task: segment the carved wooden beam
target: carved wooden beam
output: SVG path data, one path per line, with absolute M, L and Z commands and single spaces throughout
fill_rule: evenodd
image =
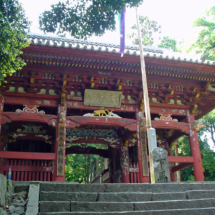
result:
M 66 148 L 66 155 L 71 154 L 91 154 L 98 155 L 105 158 L 109 158 L 109 152 L 108 150 L 93 148 L 87 148 L 89 147 L 85 148 L 76 148 L 70 147 L 72 148 Z
M 192 165 L 192 163 L 182 163 L 174 167 L 172 167 L 172 172 L 175 172 L 186 168 Z

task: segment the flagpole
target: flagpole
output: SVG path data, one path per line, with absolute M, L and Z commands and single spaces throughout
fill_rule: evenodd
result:
M 145 62 L 144 58 L 143 49 L 142 41 L 140 32 L 139 21 L 138 11 L 137 7 L 135 7 L 136 11 L 137 27 L 138 32 L 138 36 L 140 52 L 141 67 L 142 79 L 143 92 L 144 98 L 144 106 L 146 117 L 146 127 L 149 128 L 151 127 L 151 119 L 149 103 L 148 94 L 147 80 L 146 75 L 145 66 Z
M 147 80 L 145 67 L 145 63 L 143 49 L 142 41 L 140 31 L 140 26 L 139 21 L 138 10 L 136 6 L 135 8 L 136 12 L 137 26 L 138 35 L 140 54 L 141 67 L 142 81 L 143 91 L 144 107 L 146 119 L 146 124 L 148 140 L 148 145 L 149 155 L 150 157 L 150 152 L 155 148 L 157 148 L 156 132 L 154 128 L 152 128 L 151 121 L 150 108 L 149 104 L 148 91 Z M 151 173 L 151 181 L 153 181 L 152 178 L 153 177 Z M 150 168 L 152 168 L 151 166 L 150 164 Z M 150 160 L 151 162 L 151 157 Z

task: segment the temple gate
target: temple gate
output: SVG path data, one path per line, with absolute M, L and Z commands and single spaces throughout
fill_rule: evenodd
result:
M 65 181 L 65 155 L 73 153 L 96 154 L 109 159 L 109 182 L 138 183 L 149 182 L 149 167 L 146 132 L 143 109 L 141 73 L 137 46 L 126 47 L 125 57 L 121 58 L 117 52 L 118 46 L 110 44 L 103 44 L 71 39 L 34 35 L 28 35 L 32 42 L 29 48 L 24 49 L 22 57 L 27 65 L 21 70 L 6 78 L 7 82 L 1 86 L 0 109 L 1 134 L 0 143 L 0 173 L 7 175 L 10 167 L 12 172 L 12 180 L 23 181 Z M 168 150 L 168 158 L 171 165 L 171 180 L 175 181 L 174 173 L 193 164 L 195 181 L 204 181 L 201 158 L 197 134 L 197 130 L 201 127 L 197 120 L 214 108 L 215 84 L 214 70 L 215 63 L 210 61 L 204 62 L 193 59 L 187 59 L 170 52 L 166 55 L 164 49 L 150 48 L 145 48 L 145 57 L 150 103 L 150 109 L 152 121 L 152 126 L 156 129 L 158 146 Z M 170 145 L 183 135 L 189 135 L 192 156 L 174 156 Z M 107 145 L 109 149 L 99 149 L 86 147 L 90 143 Z M 80 147 L 73 147 L 79 143 Z

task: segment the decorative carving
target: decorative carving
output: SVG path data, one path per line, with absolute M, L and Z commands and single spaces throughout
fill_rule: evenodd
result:
M 53 137 L 51 136 L 39 134 L 37 135 L 35 134 L 36 137 L 41 137 L 45 139 L 46 140 L 50 139 L 51 138 Z
M 163 139 L 159 139 L 158 141 L 157 139 L 158 147 L 163 148 L 167 150 L 169 149 L 169 145 L 167 141 Z
M 10 136 L 14 138 L 15 139 L 20 136 L 26 136 L 28 134 L 18 134 L 14 133 L 12 134 L 7 134 Z
M 174 131 L 174 129 L 168 129 L 166 132 L 166 137 L 171 137 L 173 135 Z
M 202 112 L 202 111 L 197 109 L 194 111 L 194 115 L 197 116 L 203 113 Z
M 49 139 L 53 137 L 51 136 L 39 134 L 37 135 L 35 134 L 36 137 L 39 137 L 44 138 L 46 143 L 51 144 L 52 144 L 52 141 L 48 140 Z
M 65 127 L 64 123 L 59 123 L 58 130 L 58 144 L 57 151 L 58 149 L 57 154 L 57 176 L 64 176 L 64 164 L 65 150 L 64 146 L 65 142 Z
M 104 138 L 100 138 L 98 139 L 104 140 L 110 143 L 110 144 L 119 143 L 120 143 L 120 139 L 118 138 L 110 137 L 106 137 Z
M 17 132 L 20 133 L 47 133 L 47 131 L 45 130 L 41 130 L 43 131 L 39 130 L 43 127 L 41 126 L 27 125 L 21 125 L 25 128 L 23 130 L 21 129 L 17 129 Z
M 88 113 L 82 116 L 98 117 L 96 116 L 103 117 L 118 118 L 122 118 L 116 114 L 112 112 L 112 109 L 111 111 L 105 110 L 95 110 L 94 113 Z
M 192 129 L 197 130 L 197 131 L 201 129 L 202 128 L 206 128 L 206 126 L 202 124 L 202 123 L 197 120 L 194 120 L 191 125 Z
M 106 112 L 110 113 L 109 112 L 108 110 L 95 110 L 93 114 L 96 116 L 106 115 L 105 116 L 108 114 Z
M 215 92 L 215 86 L 210 84 L 208 86 L 208 90 L 210 91 Z
M 122 96 L 122 92 L 109 91 L 101 90 L 95 90 L 87 89 L 85 90 L 84 101 L 84 105 L 88 106 L 92 106 L 109 107 L 118 107 L 118 109 L 121 105 Z
M 192 111 L 190 112 L 193 114 L 195 114 L 196 109 L 197 111 L 198 105 L 196 103 L 193 107 Z
M 19 112 L 28 113 L 34 114 L 35 113 L 45 114 L 45 112 L 43 110 L 39 111 L 38 112 L 37 106 L 29 107 L 27 105 L 23 105 L 25 106 L 23 109 L 23 110 L 18 109 L 14 112 L 21 113 Z
M 167 122 L 172 121 L 178 122 L 178 120 L 176 119 L 172 119 L 171 114 L 160 114 L 160 118 L 157 117 L 153 119 L 156 121 L 169 121 Z
M 128 141 L 133 143 L 134 145 L 137 141 L 137 137 L 136 139 L 135 137 L 128 140 Z
M 121 154 L 120 159 L 122 174 L 121 172 L 122 176 L 123 177 L 124 177 L 129 174 L 129 156 L 128 147 L 123 145 L 122 143 L 121 146 Z
M 129 144 L 129 148 L 130 147 L 134 146 L 137 142 L 137 138 L 132 138 L 127 141 L 132 143 Z
M 61 105 L 64 105 L 66 100 L 66 94 L 64 93 L 62 93 L 61 98 Z
M 69 136 L 65 139 L 68 141 L 71 143 L 71 142 L 81 139 L 85 138 L 84 137 L 76 136 Z
M 59 122 L 65 122 L 66 118 L 64 111 L 63 113 L 62 111 L 59 115 Z
M 30 83 L 33 84 L 34 83 L 35 73 L 33 70 L 31 73 Z
M 146 118 L 145 117 L 141 117 L 139 121 L 139 125 L 141 126 L 145 126 L 146 124 Z
M 78 128 L 75 128 L 71 129 L 66 129 L 66 135 L 79 136 L 92 136 L 109 137 L 118 137 L 118 136 L 117 132 L 111 129 L 92 129 Z

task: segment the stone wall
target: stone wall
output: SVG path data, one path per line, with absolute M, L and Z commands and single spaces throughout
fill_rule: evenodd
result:
M 0 175 L 0 215 L 6 215 L 6 211 L 5 210 L 6 206 L 6 202 L 7 186 L 7 180 L 6 176 L 5 176 L 1 174 Z
M 5 176 L 1 174 L 0 175 L 0 215 L 6 215 L 6 207 L 11 204 L 14 191 L 14 186 L 12 181 L 11 180 L 7 180 L 6 176 Z

